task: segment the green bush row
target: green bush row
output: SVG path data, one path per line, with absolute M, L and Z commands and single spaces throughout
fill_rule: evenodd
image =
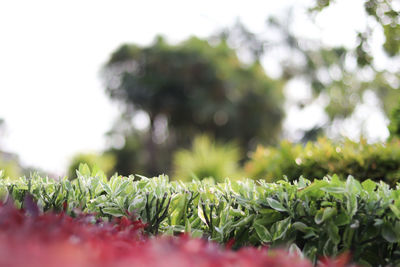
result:
M 252 154 L 251 159 L 245 166 L 245 175 L 248 177 L 270 181 L 274 181 L 281 178 L 286 175 L 290 181 L 296 179 L 302 175 L 311 179 L 317 178 L 320 179 L 327 175 L 337 174 L 340 178 L 346 178 L 349 174 L 361 180 L 368 179 L 376 181 L 382 180 L 392 186 L 400 179 L 400 142 L 396 140 L 386 144 L 368 144 L 364 139 L 359 142 L 354 142 L 348 139 L 341 142 L 335 142 L 325 138 L 320 138 L 316 143 L 310 142 L 304 146 L 300 144 L 293 144 L 289 142 L 282 142 L 279 147 L 258 147 L 256 151 Z
M 0 179 L 0 191 L 4 201 L 13 198 L 19 208 L 23 208 L 25 195 L 31 194 L 43 211 L 65 209 L 72 215 L 79 209 L 85 212 L 94 212 L 103 218 L 133 214 L 147 224 L 147 231 L 152 234 L 162 233 L 171 235 L 186 232 L 223 243 L 234 239 L 236 247 L 247 245 L 269 245 L 273 247 L 284 246 L 299 249 L 309 258 L 314 261 L 321 255 L 336 256 L 349 249 L 357 262 L 369 266 L 384 266 L 388 264 L 400 264 L 400 187 L 391 188 L 383 182 L 378 183 L 368 180 L 361 183 L 350 176 L 344 181 L 335 176 L 312 182 L 301 177 L 296 182 L 280 181 L 275 183 L 257 182 L 252 180 L 236 181 L 227 180 L 223 183 L 214 184 L 212 180 L 194 181 L 187 183 L 177 181 L 169 182 L 167 177 L 162 176 L 151 179 L 143 177 L 127 177 L 114 176 L 109 180 L 100 172 L 91 172 L 86 165 L 82 165 L 75 180 L 65 179 L 58 181 L 33 175 L 31 178 L 9 179 Z

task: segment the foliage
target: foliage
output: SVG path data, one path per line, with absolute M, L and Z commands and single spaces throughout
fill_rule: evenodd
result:
M 334 46 L 327 45 L 319 40 L 311 39 L 301 35 L 296 32 L 296 17 L 301 16 L 297 9 L 290 9 L 285 16 L 268 18 L 265 30 L 261 33 L 255 34 L 248 31 L 242 24 L 238 23 L 233 27 L 222 32 L 221 36 L 228 36 L 229 42 L 233 43 L 235 47 L 245 47 L 255 58 L 271 62 L 271 58 L 277 58 L 277 67 L 281 74 L 280 78 L 290 87 L 290 91 L 298 90 L 295 86 L 299 86 L 303 92 L 305 87 L 307 91 L 303 97 L 288 97 L 288 106 L 295 107 L 300 111 L 307 108 L 311 105 L 323 106 L 328 119 L 325 123 L 321 121 L 307 129 L 302 129 L 304 135 L 303 139 L 314 138 L 313 132 L 334 129 L 344 124 L 345 120 L 353 116 L 355 111 L 360 104 L 367 103 L 370 96 L 375 96 L 379 103 L 378 107 L 385 115 L 389 115 L 400 97 L 399 89 L 400 79 L 398 62 L 400 42 L 398 33 L 400 28 L 399 19 L 399 8 L 390 0 L 371 0 L 365 2 L 365 9 L 368 19 L 365 20 L 365 32 L 353 32 L 357 43 L 352 47 L 340 45 Z M 375 29 L 382 30 L 386 38 L 384 48 L 388 57 L 383 56 L 387 64 L 382 67 L 382 55 L 373 53 L 371 49 L 376 40 L 371 37 L 376 36 Z M 315 0 L 309 16 L 313 23 L 316 15 L 323 17 L 323 9 L 329 9 L 329 4 L 342 0 Z M 362 134 L 364 129 L 359 129 Z
M 391 120 L 389 125 L 390 137 L 393 138 L 399 138 L 400 136 L 400 100 L 397 105 L 392 111 L 391 116 Z
M 370 179 L 377 181 L 382 180 L 393 186 L 400 180 L 400 144 L 397 140 L 387 144 L 368 144 L 363 138 L 359 142 L 355 142 L 348 139 L 336 143 L 325 138 L 319 138 L 317 142 L 309 142 L 304 146 L 300 144 L 293 144 L 284 140 L 278 148 L 259 146 L 245 166 L 245 172 L 247 176 L 257 179 L 265 179 L 269 181 L 280 179 L 285 175 L 291 180 L 297 179 L 300 175 L 311 178 L 322 178 L 329 173 L 331 175 L 336 174 L 342 178 L 346 178 L 349 174 L 361 180 Z
M 287 22 L 290 18 L 284 19 L 271 18 L 268 23 L 269 29 L 277 31 L 282 35 L 284 41 L 278 42 L 270 39 L 271 48 L 277 47 L 286 49 L 291 52 L 281 60 L 282 72 L 282 79 L 289 81 L 300 81 L 305 83 L 307 87 L 311 89 L 310 96 L 300 100 L 296 103 L 300 109 L 304 108 L 318 100 L 324 99 L 324 108 L 330 122 L 341 122 L 352 115 L 357 105 L 364 102 L 364 97 L 366 92 L 371 92 L 378 98 L 381 103 L 381 107 L 385 114 L 389 114 L 394 107 L 395 103 L 400 96 L 399 89 L 398 91 L 400 77 L 397 70 L 390 70 L 374 67 L 373 55 L 362 50 L 368 46 L 362 34 L 359 34 L 359 45 L 355 48 L 346 48 L 342 46 L 332 47 L 324 45 L 317 41 L 298 36 L 292 31 Z M 352 61 L 358 64 L 348 64 Z
M 308 76 L 330 96 L 330 100 L 326 110 L 331 119 L 334 114 L 348 113 L 353 110 L 356 103 L 362 102 L 362 97 L 365 91 L 371 91 L 377 96 L 380 101 L 380 107 L 386 116 L 390 116 L 392 111 L 397 105 L 398 99 L 400 98 L 399 89 L 400 82 L 399 65 L 396 64 L 400 55 L 400 22 L 399 18 L 400 10 L 398 4 L 391 0 L 368 0 L 364 2 L 364 8 L 366 17 L 364 29 L 358 32 L 355 32 L 357 43 L 355 47 L 346 49 L 340 48 L 344 51 L 333 65 L 323 68 L 316 67 L 317 72 L 311 71 Z M 383 69 L 377 62 L 382 61 L 383 55 L 374 53 L 372 48 L 377 41 L 375 38 L 377 32 L 381 32 L 384 36 L 384 41 L 382 47 L 387 57 L 385 58 L 386 64 Z M 340 0 L 314 0 L 315 5 L 311 10 L 311 14 L 323 16 L 323 12 L 332 4 Z M 353 60 L 358 64 L 351 68 L 345 64 Z M 301 53 L 310 54 L 306 49 L 298 49 Z M 332 52 L 337 48 L 331 48 Z M 306 68 L 304 72 L 310 72 Z M 317 64 L 309 66 L 319 66 Z M 323 77 L 328 75 L 328 79 Z
M 0 206 L 0 248 L 1 254 L 0 265 L 13 267 L 22 266 L 45 267 L 56 266 L 65 267 L 74 266 L 78 267 L 89 266 L 105 267 L 114 266 L 147 266 L 151 267 L 182 266 L 201 266 L 205 267 L 228 266 L 288 266 L 311 267 L 312 264 L 294 253 L 290 254 L 282 250 L 275 250 L 247 248 L 236 251 L 222 248 L 214 243 L 199 239 L 193 239 L 186 236 L 151 239 L 147 239 L 139 232 L 143 225 L 140 221 L 133 221 L 124 217 L 109 223 L 94 219 L 93 215 L 82 215 L 72 218 L 63 214 L 59 215 L 51 213 L 43 214 L 32 213 L 35 208 L 33 204 L 26 213 L 7 204 Z M 345 255 L 335 261 L 324 259 L 318 266 L 346 267 L 347 256 Z
M 392 57 L 400 53 L 400 39 L 398 38 L 400 31 L 400 22 L 399 18 L 400 12 L 398 5 L 392 5 L 396 1 L 388 0 L 366 0 L 364 4 L 365 11 L 368 16 L 374 19 L 383 30 L 385 40 L 383 47 L 387 54 Z M 367 31 L 359 33 L 360 44 L 357 48 L 358 56 L 358 63 L 368 64 L 372 57 L 368 49 L 367 39 L 371 37 L 370 28 L 367 28 Z M 320 12 L 336 0 L 316 0 L 315 5 L 312 10 Z
M 11 195 L 18 207 L 24 207 L 24 197 L 28 192 L 36 199 L 41 210 L 64 210 L 63 204 L 67 203 L 66 211 L 72 214 L 77 207 L 86 212 L 95 212 L 100 217 L 110 218 L 126 216 L 134 212 L 138 219 L 146 223 L 148 233 L 176 234 L 190 231 L 193 237 L 201 236 L 223 243 L 235 239 L 235 248 L 247 245 L 257 245 L 266 244 L 273 247 L 291 246 L 293 250 L 299 248 L 304 255 L 315 262 L 319 255 L 334 256 L 350 250 L 356 262 L 368 266 L 385 266 L 389 264 L 396 265 L 400 263 L 400 252 L 398 244 L 400 240 L 400 188 L 391 189 L 387 184 L 367 180 L 361 183 L 350 176 L 345 182 L 334 176 L 311 182 L 303 178 L 293 183 L 282 181 L 275 183 L 268 183 L 261 181 L 257 185 L 253 180 L 237 181 L 226 180 L 225 183 L 213 184 L 206 181 L 194 181 L 190 183 L 170 182 L 163 176 L 151 179 L 143 177 L 138 181 L 134 181 L 134 177 L 125 178 L 114 175 L 109 181 L 103 174 L 90 172 L 88 166 L 81 166 L 78 179 L 57 181 L 36 176 L 12 181 L 7 179 L 0 180 L 0 188 L 5 198 Z
M 146 132 L 145 146 L 135 152 L 141 154 L 144 150 L 150 155 L 145 164 L 146 173 L 150 175 L 157 174 L 169 170 L 171 164 L 169 155 L 178 148 L 188 147 L 193 140 L 194 136 L 205 133 L 213 136 L 218 140 L 228 141 L 236 140 L 244 152 L 256 142 L 273 143 L 278 137 L 283 116 L 282 104 L 283 100 L 282 83 L 267 77 L 259 61 L 246 65 L 239 60 L 234 50 L 228 46 L 226 40 L 220 39 L 213 46 L 207 41 L 193 37 L 176 45 L 167 44 L 160 36 L 152 45 L 144 47 L 131 44 L 124 44 L 112 54 L 103 71 L 106 85 L 106 91 L 112 99 L 125 104 L 124 122 L 130 124 L 133 117 L 139 113 L 145 112 L 149 119 L 149 126 Z M 129 131 L 121 133 L 126 137 L 134 133 Z M 165 159 L 164 154 L 168 160 L 165 164 L 158 162 Z M 134 127 L 132 132 L 139 132 Z
M 90 169 L 98 169 L 104 171 L 108 176 L 113 174 L 116 162 L 114 155 L 110 153 L 105 153 L 101 155 L 93 153 L 82 153 L 74 156 L 71 161 L 70 165 L 68 168 L 68 172 L 67 176 L 71 179 L 76 177 L 76 170 L 79 168 L 80 164 L 87 164 Z
M 180 180 L 189 181 L 196 178 L 201 180 L 205 178 L 212 178 L 218 182 L 222 182 L 227 177 L 234 178 L 238 178 L 240 177 L 238 164 L 240 157 L 238 148 L 233 143 L 223 144 L 215 143 L 210 137 L 203 135 L 204 136 L 199 136 L 194 139 L 191 150 L 181 149 L 174 153 L 174 167 L 175 177 Z
M 15 155 L 8 153 L 0 151 L 0 172 L 2 172 L 2 175 L 6 177 L 18 177 L 22 175 L 24 170 L 23 169 L 20 165 L 18 159 Z

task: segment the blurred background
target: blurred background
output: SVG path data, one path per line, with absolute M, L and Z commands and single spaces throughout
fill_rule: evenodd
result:
M 400 149 L 387 151 L 385 142 L 393 140 L 400 131 L 400 79 L 400 1 L 382 0 L 346 0 L 228 1 L 208 1 L 194 2 L 174 0 L 166 1 L 75 1 L 61 2 L 39 0 L 35 1 L 3 1 L 0 6 L 0 167 L 11 178 L 37 171 L 55 178 L 66 176 L 73 178 L 80 163 L 96 166 L 111 176 L 115 171 L 122 175 L 137 174 L 151 176 L 163 173 L 182 179 L 213 177 L 217 179 L 246 177 L 261 178 L 288 175 L 294 177 L 307 172 L 297 167 L 308 164 L 307 168 L 315 170 L 311 157 L 324 150 L 323 156 L 355 160 L 362 167 L 361 174 L 368 168 L 375 170 L 378 157 L 386 164 L 385 171 L 394 170 L 393 178 L 399 176 L 397 157 Z M 342 171 L 330 159 L 318 170 L 322 173 Z M 355 159 L 360 144 L 368 147 L 368 156 Z M 347 143 L 347 155 L 339 144 Z M 375 144 L 380 144 L 379 153 L 375 154 Z

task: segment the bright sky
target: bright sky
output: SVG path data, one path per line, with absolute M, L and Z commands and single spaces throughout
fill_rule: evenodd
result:
M 253 31 L 258 32 L 264 29 L 265 21 L 268 15 L 282 13 L 288 5 L 300 2 L 295 0 L 281 1 L 247 1 L 217 0 L 189 1 L 179 0 L 157 1 L 153 0 L 147 1 L 120 0 L 108 1 L 77 0 L 61 1 L 31 0 L 0 1 L 0 117 L 6 120 L 6 134 L 0 140 L 0 149 L 17 153 L 24 164 L 46 170 L 58 175 L 62 175 L 71 157 L 78 152 L 99 151 L 105 148 L 104 134 L 111 126 L 118 113 L 115 103 L 111 103 L 105 95 L 99 77 L 99 71 L 110 55 L 119 45 L 126 42 L 148 44 L 158 33 L 165 36 L 174 43 L 191 35 L 206 37 L 222 27 L 232 25 L 238 17 Z M 346 7 L 340 4 L 319 18 L 318 23 L 324 31 L 313 30 L 305 20 L 299 20 L 297 30 L 315 36 L 322 33 L 322 40 L 328 43 L 335 44 L 339 41 L 351 46 L 355 42 L 352 26 L 359 29 L 363 27 L 362 15 L 353 12 L 361 9 L 361 0 L 347 2 Z M 306 122 L 308 117 L 296 118 L 294 112 L 291 125 L 300 119 Z M 274 68 L 270 66 L 271 74 Z

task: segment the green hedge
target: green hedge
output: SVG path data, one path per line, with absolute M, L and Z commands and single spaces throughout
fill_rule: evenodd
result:
M 251 157 L 251 160 L 246 163 L 245 168 L 246 176 L 257 179 L 265 179 L 268 181 L 274 181 L 280 179 L 285 175 L 291 180 L 296 179 L 302 175 L 311 179 L 317 178 L 322 179 L 326 174 L 331 175 L 336 174 L 342 178 L 346 178 L 349 174 L 361 180 L 370 179 L 376 181 L 382 180 L 393 186 L 400 178 L 400 142 L 396 140 L 386 144 L 368 144 L 364 139 L 359 142 L 354 142 L 348 139 L 341 142 L 334 142 L 325 138 L 321 138 L 315 143 L 309 142 L 304 146 L 300 144 L 295 144 L 285 141 L 278 148 L 270 147 L 258 147 Z
M 256 182 L 252 180 L 238 181 L 227 180 L 223 183 L 217 184 L 207 181 L 185 183 L 178 181 L 169 182 L 167 177 L 162 176 L 151 179 L 143 177 L 136 182 L 134 176 L 126 177 L 114 176 L 109 180 L 101 173 L 91 173 L 88 167 L 81 166 L 78 178 L 72 181 L 66 178 L 60 181 L 36 176 L 14 180 L 8 179 L 0 179 L 0 191 L 4 201 L 12 197 L 19 208 L 23 207 L 24 196 L 28 193 L 34 196 L 43 211 L 65 209 L 64 203 L 67 203 L 67 212 L 73 215 L 77 208 L 86 212 L 95 212 L 102 217 L 122 216 L 132 213 L 148 224 L 147 231 L 151 234 L 163 233 L 170 234 L 189 232 L 194 236 L 200 236 L 223 243 L 235 239 L 235 246 L 268 244 L 273 247 L 286 246 L 297 247 L 309 258 L 314 261 L 321 255 L 335 256 L 349 249 L 358 263 L 374 265 L 400 264 L 400 188 L 392 189 L 386 183 L 377 183 L 367 180 L 361 183 L 350 176 L 345 182 L 335 176 L 312 182 L 302 178 L 295 182 L 280 181 L 276 183 Z

